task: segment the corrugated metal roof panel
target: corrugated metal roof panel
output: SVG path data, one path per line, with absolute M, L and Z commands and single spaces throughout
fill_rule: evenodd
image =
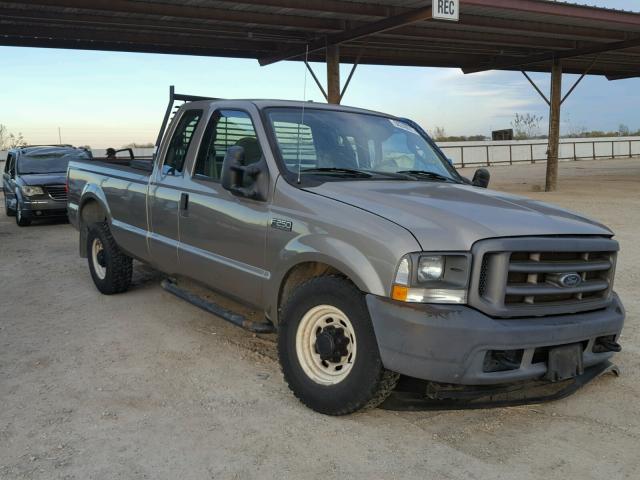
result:
M 25 2 L 0 2 L 0 44 L 14 45 L 230 56 L 257 58 L 275 55 L 296 45 L 304 50 L 304 43 L 335 33 L 368 24 L 413 9 L 432 5 L 430 0 L 378 0 L 372 1 L 354 0 L 140 0 L 133 2 L 119 0 L 33 0 Z M 460 23 L 423 21 L 371 36 L 369 40 L 353 40 L 343 43 L 341 56 L 346 61 L 353 61 L 360 53 L 362 63 L 469 68 L 480 65 L 490 66 L 505 60 L 518 60 L 533 55 L 560 53 L 577 48 L 587 48 L 640 37 L 640 14 L 567 2 L 552 2 L 544 0 L 462 0 Z M 625 75 L 640 74 L 640 47 L 600 53 L 592 71 L 597 74 Z M 564 60 L 567 71 L 580 71 L 593 61 L 594 54 Z M 527 69 L 548 69 L 549 61 L 527 65 Z M 312 52 L 311 59 L 322 59 L 323 52 Z

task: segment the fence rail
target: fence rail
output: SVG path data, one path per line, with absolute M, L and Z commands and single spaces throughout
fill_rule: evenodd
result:
M 439 147 L 452 160 L 456 167 L 476 166 L 481 165 L 485 166 L 524 163 L 546 162 L 547 156 L 547 145 L 546 141 L 530 142 L 513 141 L 509 143 L 505 142 L 438 142 Z M 564 161 L 573 160 L 612 158 L 632 158 L 640 155 L 640 137 L 629 137 L 624 139 L 603 137 L 587 141 L 580 139 L 565 139 L 560 143 L 559 159 Z M 152 156 L 153 148 L 138 148 L 134 150 L 136 158 Z M 93 149 L 94 157 L 104 157 L 106 154 L 104 149 Z M 7 151 L 0 151 L 0 169 L 4 168 L 4 161 L 7 155 Z
M 547 143 L 498 143 L 475 145 L 471 141 L 469 145 L 440 145 L 441 150 L 453 161 L 455 165 L 461 167 L 483 165 L 487 166 L 503 164 L 546 162 L 547 156 Z M 623 140 L 566 141 L 560 143 L 559 161 L 607 158 L 632 158 L 640 155 L 640 139 Z

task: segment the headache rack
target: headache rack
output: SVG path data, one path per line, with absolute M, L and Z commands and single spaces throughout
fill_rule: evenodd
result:
M 604 308 L 610 303 L 613 285 L 618 243 L 612 239 L 599 237 L 525 237 L 527 238 L 497 239 L 478 242 L 474 247 L 474 267 L 469 296 L 470 304 L 491 316 L 503 317 L 543 316 L 574 313 Z
M 175 93 L 175 88 L 172 84 L 169 89 L 169 100 L 157 139 L 154 148 L 154 160 L 159 147 L 172 114 L 174 107 L 176 101 L 188 102 L 204 100 L 220 100 L 218 98 Z

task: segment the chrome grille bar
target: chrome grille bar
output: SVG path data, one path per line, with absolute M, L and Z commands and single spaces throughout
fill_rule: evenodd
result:
M 516 284 L 509 284 L 506 288 L 506 295 L 523 296 L 534 296 L 534 300 L 536 295 L 552 295 L 586 293 L 598 292 L 607 289 L 609 285 L 605 279 L 585 282 L 576 287 L 566 288 L 562 288 L 551 284 L 545 283 L 534 284 L 530 283 Z
M 618 243 L 610 238 L 585 236 L 581 237 L 528 237 L 493 239 L 477 242 L 473 249 L 474 265 L 469 296 L 470 304 L 490 315 L 498 317 L 541 316 L 587 311 L 606 307 L 611 300 Z M 564 283 L 567 277 L 578 277 L 577 281 Z

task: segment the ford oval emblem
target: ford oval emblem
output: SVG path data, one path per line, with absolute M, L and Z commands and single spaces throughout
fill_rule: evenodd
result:
M 559 275 L 558 282 L 561 286 L 569 288 L 578 286 L 582 281 L 582 276 L 577 273 L 574 272 L 570 273 L 566 273 Z

